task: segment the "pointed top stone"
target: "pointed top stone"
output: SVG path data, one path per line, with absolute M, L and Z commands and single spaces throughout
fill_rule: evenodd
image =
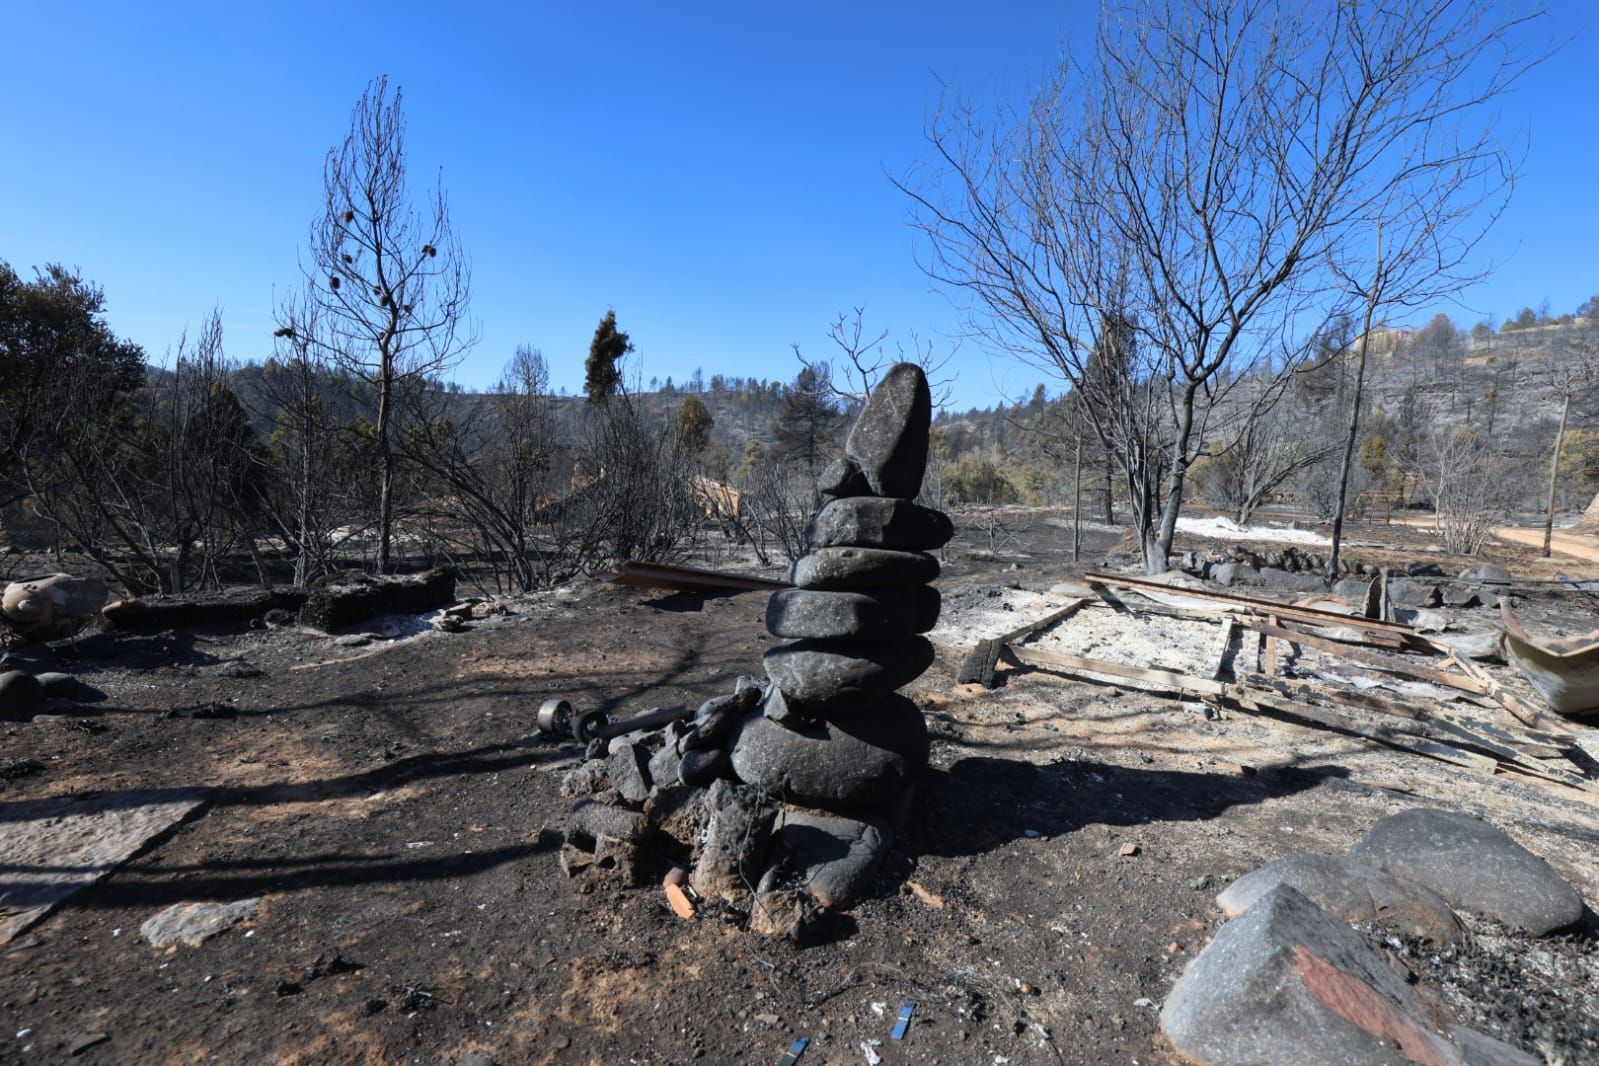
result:
M 913 363 L 899 363 L 892 367 L 872 391 L 846 442 L 845 455 L 859 466 L 876 496 L 913 499 L 920 490 L 926 464 L 931 413 L 930 389 L 922 369 Z

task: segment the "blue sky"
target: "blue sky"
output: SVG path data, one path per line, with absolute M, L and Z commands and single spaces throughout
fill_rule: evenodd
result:
M 420 192 L 440 173 L 474 273 L 473 307 L 482 340 L 452 376 L 472 387 L 489 384 L 519 342 L 542 348 L 556 384 L 577 391 L 593 326 L 609 305 L 636 343 L 644 379 L 719 373 L 788 379 L 798 370 L 790 345 L 823 355 L 829 321 L 862 304 L 870 327 L 952 346 L 958 316 L 916 268 L 905 200 L 889 183 L 923 152 L 921 133 L 945 81 L 969 93 L 1016 92 L 1051 65 L 1064 42 L 1089 39 L 1092 3 L 936 3 L 526 5 L 453 11 L 438 3 L 221 5 L 12 4 L 4 15 L 8 105 L 0 113 L 0 257 L 21 270 L 59 260 L 105 287 L 111 325 L 160 360 L 214 306 L 222 307 L 229 355 L 257 359 L 269 352 L 273 301 L 301 283 L 297 259 L 320 200 L 323 156 L 347 131 L 350 109 L 370 77 L 383 72 L 405 89 L 411 182 Z M 1599 220 L 1593 190 L 1599 155 L 1593 107 L 1599 96 L 1599 50 L 1584 3 L 1560 2 L 1543 27 L 1551 37 L 1580 36 L 1502 102 L 1502 121 L 1528 137 L 1527 159 L 1509 211 L 1480 251 L 1501 267 L 1450 312 L 1464 324 L 1546 300 L 1558 313 L 1599 292 Z M 984 404 L 1029 393 L 1040 372 L 990 355 L 969 339 L 955 358 L 957 405 Z

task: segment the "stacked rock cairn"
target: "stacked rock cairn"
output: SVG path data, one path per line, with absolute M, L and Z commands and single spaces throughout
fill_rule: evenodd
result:
M 913 800 L 915 785 L 927 762 L 929 743 L 925 719 L 914 702 L 897 691 L 931 666 L 934 648 L 925 635 L 939 615 L 938 562 L 929 552 L 950 540 L 953 525 L 944 513 L 915 504 L 926 466 L 931 405 L 926 375 L 914 364 L 897 364 L 876 385 L 846 441 L 845 455 L 822 475 L 824 501 L 806 526 L 807 553 L 793 564 L 790 588 L 772 594 L 765 613 L 768 631 L 785 642 L 764 654 L 765 680 L 740 677 L 733 693 L 707 701 L 689 724 L 654 735 L 618 738 L 605 751 L 604 781 L 590 768 L 568 776 L 568 793 L 579 800 L 568 839 L 635 860 L 653 832 L 657 848 L 691 850 L 689 884 L 701 898 L 750 907 L 750 928 L 803 940 L 829 913 L 848 906 L 870 887 Z

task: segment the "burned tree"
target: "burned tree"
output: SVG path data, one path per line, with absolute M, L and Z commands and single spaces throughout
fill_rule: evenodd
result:
M 1525 18 L 1484 0 L 1402 5 L 1153 1 L 1107 8 L 1086 61 L 1067 58 L 1023 111 L 1003 110 L 991 121 L 959 103 L 942 110 L 929 129 L 930 166 L 902 181 L 927 242 L 923 267 L 932 278 L 960 295 L 970 326 L 999 348 L 1052 371 L 1087 394 L 1095 352 L 1118 352 L 1104 404 L 1086 396 L 1096 433 L 1116 454 L 1129 490 L 1147 571 L 1164 571 L 1189 471 L 1212 437 L 1238 383 L 1263 372 L 1283 373 L 1307 350 L 1292 335 L 1313 326 L 1346 298 L 1329 264 L 1339 262 L 1414 172 L 1456 146 L 1436 133 L 1467 118 L 1525 66 L 1506 49 L 1507 38 Z
M 397 401 L 403 387 L 451 368 L 474 340 L 467 320 L 470 272 L 451 223 L 442 186 L 436 187 L 422 213 L 414 207 L 407 191 L 402 94 L 381 77 L 371 82 L 354 108 L 350 132 L 341 146 L 329 151 L 324 169 L 325 207 L 311 226 L 307 282 L 317 301 L 325 332 L 317 339 L 336 363 L 371 386 L 375 404 L 373 421 L 377 487 L 378 571 L 390 570 L 396 471 L 394 437 Z

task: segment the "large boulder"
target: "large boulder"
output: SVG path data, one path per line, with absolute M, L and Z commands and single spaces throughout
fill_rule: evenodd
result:
M 1461 1053 L 1466 1040 L 1439 1035 L 1445 1021 L 1355 929 L 1322 910 L 1291 886 L 1281 883 L 1255 901 L 1243 915 L 1226 924 L 1184 972 L 1161 1009 L 1161 1027 L 1185 1061 L 1216 1066 L 1278 1066 L 1290 1063 L 1335 1063 L 1344 1066 L 1457 1066 L 1477 1060 L 1488 1047 L 1504 1051 L 1503 1063 L 1526 1061 L 1519 1052 L 1474 1033 L 1469 1037 L 1476 1059 L 1468 1059 Z
M 1547 863 L 1493 825 L 1463 814 L 1417 807 L 1381 820 L 1347 853 L 1349 858 L 1426 887 L 1456 907 L 1477 913 L 1537 936 L 1573 924 L 1583 916 L 1583 897 Z
M 795 639 L 892 640 L 926 632 L 936 625 L 940 604 L 939 591 L 929 586 L 861 591 L 819 591 L 800 589 L 781 590 L 770 595 L 765 614 L 766 627 L 775 636 Z
M 954 531 L 952 522 L 945 513 L 898 499 L 861 496 L 831 500 L 816 512 L 807 524 L 805 533 L 808 550 L 832 547 L 872 547 L 911 551 L 927 551 L 941 546 L 951 539 Z
M 822 717 L 802 724 L 779 723 L 764 715 L 753 714 L 742 722 L 732 750 L 732 767 L 739 780 L 761 788 L 785 801 L 830 809 L 846 810 L 890 803 L 921 774 L 927 763 L 929 743 L 925 720 L 914 702 L 895 694 L 869 713 Z
M 30 640 L 54 640 L 72 635 L 100 612 L 108 597 L 108 591 L 104 583 L 98 580 L 59 573 L 8 584 L 0 594 L 0 612 L 18 635 Z
M 860 710 L 874 706 L 889 694 L 921 675 L 934 662 L 934 646 L 924 637 L 917 636 L 893 641 L 839 643 L 805 640 L 773 647 L 762 656 L 766 672 L 794 710 L 809 713 Z
M 1353 923 L 1372 923 L 1442 944 L 1457 942 L 1464 931 L 1457 917 L 1442 898 L 1423 887 L 1346 858 L 1312 853 L 1294 853 L 1273 861 L 1238 879 L 1217 897 L 1217 904 L 1228 917 L 1238 916 L 1278 885 L 1290 885 L 1328 913 Z
M 791 567 L 789 581 L 803 589 L 852 589 L 925 584 L 936 579 L 940 571 L 940 564 L 936 558 L 926 553 L 855 547 L 836 547 L 818 549 L 800 558 Z
M 928 455 L 931 408 L 930 391 L 924 372 L 915 364 L 901 363 L 892 367 L 872 390 L 862 411 L 846 439 L 845 454 L 857 464 L 876 496 L 912 499 L 919 493 Z

